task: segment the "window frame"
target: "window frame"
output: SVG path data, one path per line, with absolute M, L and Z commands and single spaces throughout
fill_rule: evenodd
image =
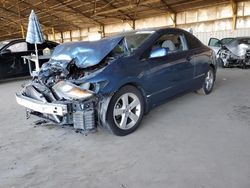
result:
M 202 42 L 197 38 L 193 35 L 189 33 L 185 33 L 186 43 L 189 51 L 190 50 L 194 50 L 199 48 L 203 46 Z M 193 48 L 191 48 L 189 42 L 188 38 L 190 38 L 190 40 L 194 39 L 197 43 L 198 45 L 199 43 L 199 45 Z

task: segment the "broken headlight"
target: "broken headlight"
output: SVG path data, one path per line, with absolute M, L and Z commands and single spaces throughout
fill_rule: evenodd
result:
M 61 81 L 59 82 L 53 86 L 54 93 L 55 92 L 58 96 L 58 97 L 66 99 L 83 100 L 85 100 L 91 98 L 94 94 L 93 92 L 88 90 L 82 89 L 79 87 L 69 82 L 63 81 Z

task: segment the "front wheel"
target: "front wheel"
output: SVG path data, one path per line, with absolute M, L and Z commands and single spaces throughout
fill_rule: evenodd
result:
M 213 89 L 215 80 L 215 72 L 213 68 L 211 66 L 206 74 L 206 76 L 201 89 L 200 89 L 196 92 L 202 94 L 207 95 L 211 93 Z
M 142 96 L 140 92 L 137 88 L 128 85 L 123 87 L 117 92 L 114 95 L 111 99 L 108 109 L 107 114 L 107 121 L 108 125 L 112 132 L 113 133 L 118 136 L 124 136 L 129 134 L 136 130 L 139 126 L 141 122 L 144 112 L 144 101 Z
M 224 62 L 221 58 L 220 58 L 218 58 L 218 65 L 223 68 L 227 68 L 229 66 L 225 63 Z

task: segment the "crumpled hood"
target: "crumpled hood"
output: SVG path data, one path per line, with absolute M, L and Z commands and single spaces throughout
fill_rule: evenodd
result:
M 243 44 L 236 44 L 234 42 L 224 45 L 227 49 L 231 51 L 234 55 L 241 57 L 241 56 L 245 56 L 247 48 L 248 49 L 250 49 L 250 46 L 246 44 L 242 43 Z
M 85 68 L 96 65 L 102 61 L 104 57 L 108 55 L 118 44 L 123 38 L 122 36 L 120 37 L 106 38 L 101 40 L 88 42 L 90 41 L 78 42 L 73 42 L 62 44 L 56 47 L 49 62 L 63 62 L 67 61 L 68 62 L 74 59 L 75 61 L 76 66 L 80 68 Z

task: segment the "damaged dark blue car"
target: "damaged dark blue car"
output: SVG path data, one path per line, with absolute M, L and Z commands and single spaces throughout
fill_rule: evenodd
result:
M 209 48 L 204 45 L 195 37 L 189 33 L 180 29 L 167 29 L 151 30 L 133 31 L 91 42 L 81 42 L 67 43 L 57 46 L 49 62 L 43 65 L 39 74 L 16 95 L 16 99 L 18 103 L 26 108 L 28 113 L 38 116 L 62 125 L 73 125 L 75 129 L 79 129 L 85 131 L 95 130 L 98 124 L 108 129 L 113 133 L 121 136 L 129 134 L 136 130 L 139 126 L 142 120 L 144 114 L 154 107 L 177 95 L 188 92 L 197 91 L 204 94 L 209 94 L 213 89 L 217 69 L 215 53 Z

